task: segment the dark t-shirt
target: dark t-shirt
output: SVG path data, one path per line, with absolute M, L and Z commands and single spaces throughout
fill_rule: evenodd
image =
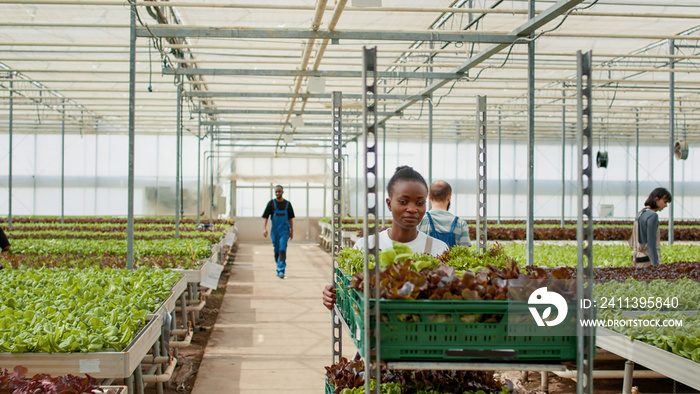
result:
M 267 206 L 262 216 L 262 217 L 266 219 L 270 217 L 274 213 L 273 202 L 277 205 L 277 209 L 283 210 L 288 200 L 284 200 L 280 202 L 275 199 L 271 199 Z M 291 202 L 289 203 L 287 211 L 289 220 L 295 217 Z
M 0 229 L 0 250 L 4 249 L 6 247 L 10 246 L 10 243 L 7 237 L 2 229 Z

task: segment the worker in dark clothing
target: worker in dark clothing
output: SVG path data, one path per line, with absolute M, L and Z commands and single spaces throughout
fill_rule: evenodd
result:
M 645 203 L 645 207 L 638 213 L 634 222 L 632 236 L 629 241 L 629 243 L 633 250 L 632 255 L 633 265 L 637 268 L 645 268 L 652 265 L 659 265 L 661 261 L 660 248 L 660 236 L 658 212 L 662 210 L 672 201 L 672 197 L 669 191 L 661 187 L 653 190 L 650 194 Z
M 272 217 L 272 220 L 270 236 L 274 247 L 274 253 L 277 266 L 277 276 L 281 279 L 285 278 L 287 242 L 293 238 L 293 224 L 294 212 L 290 202 L 282 198 L 283 188 L 281 185 L 276 185 L 275 190 L 276 198 L 271 200 L 267 205 L 262 217 L 264 218 L 263 231 L 263 236 L 267 237 L 268 233 L 267 226 L 269 217 Z
M 0 253 L 4 253 L 9 251 L 11 245 L 6 235 L 2 229 L 0 227 Z M 0 261 L 0 269 L 4 268 L 3 267 L 2 263 Z

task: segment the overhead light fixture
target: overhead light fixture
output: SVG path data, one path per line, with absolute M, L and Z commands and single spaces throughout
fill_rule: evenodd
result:
M 290 144 L 294 143 L 294 139 L 292 135 L 290 134 L 284 134 L 283 137 L 283 139 L 286 144 Z
M 322 77 L 309 77 L 307 88 L 308 92 L 311 93 L 325 93 L 326 78 Z
M 353 0 L 351 4 L 355 7 L 380 7 L 383 5 L 382 4 L 381 0 Z
M 295 116 L 290 118 L 290 123 L 293 129 L 294 128 L 298 128 L 303 127 L 304 123 L 303 117 L 301 115 L 297 115 Z

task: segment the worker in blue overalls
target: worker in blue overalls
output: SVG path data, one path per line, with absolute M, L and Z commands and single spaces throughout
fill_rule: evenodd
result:
M 267 227 L 268 219 L 272 216 L 271 232 L 270 236 L 274 247 L 274 253 L 277 266 L 277 276 L 281 279 L 285 278 L 287 242 L 293 238 L 293 224 L 294 212 L 290 202 L 282 198 L 283 188 L 280 184 L 275 187 L 275 194 L 276 198 L 271 200 L 267 205 L 262 217 L 264 218 L 263 231 L 263 236 L 267 238 L 268 232 Z

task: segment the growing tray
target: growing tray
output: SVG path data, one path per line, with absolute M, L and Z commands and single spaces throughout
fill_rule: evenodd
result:
M 112 385 L 108 386 L 100 386 L 100 390 L 101 388 L 103 390 L 105 394 L 128 394 L 128 388 L 125 386 L 115 386 Z
M 463 361 L 482 360 L 505 361 L 560 361 L 576 359 L 576 336 L 509 335 L 508 326 L 509 301 L 484 301 L 380 300 L 381 321 L 380 326 L 380 356 L 382 360 L 427 361 Z M 364 358 L 364 299 L 362 294 L 352 289 L 347 289 L 348 277 L 338 273 L 337 305 L 355 343 L 360 353 Z M 490 316 L 498 322 L 482 322 Z
M 202 272 L 201 267 L 197 269 L 185 269 L 175 268 L 171 270 L 178 272 L 183 273 L 183 277 L 187 284 L 188 283 L 199 283 L 201 280 L 201 274 Z
M 161 316 L 153 315 L 151 319 L 136 335 L 133 341 L 121 352 L 62 353 L 0 353 L 0 368 L 11 370 L 16 366 L 21 365 L 28 369 L 28 377 L 40 373 L 45 373 L 54 376 L 59 376 L 69 374 L 84 376 L 86 374 L 99 379 L 107 379 L 126 378 L 132 375 L 133 371 L 139 366 L 143 358 L 161 335 Z
M 186 290 L 188 282 L 185 276 L 183 276 L 175 283 L 171 289 L 170 295 L 166 298 L 158 309 L 153 313 L 162 317 L 163 317 L 165 313 L 169 314 L 175 309 L 176 303 L 182 294 Z

